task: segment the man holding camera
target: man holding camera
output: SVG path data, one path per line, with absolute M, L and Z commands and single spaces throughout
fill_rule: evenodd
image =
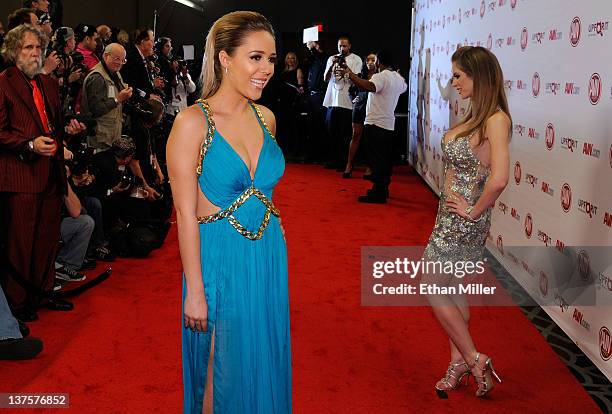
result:
M 82 132 L 86 127 L 73 119 L 65 128 L 60 109 L 60 100 L 57 82 L 48 76 L 41 74 L 47 39 L 39 29 L 25 23 L 8 32 L 2 50 L 3 57 L 12 65 L 0 75 L 0 172 L 0 226 L 5 246 L 0 251 L 0 279 L 14 314 L 17 318 L 27 322 L 37 319 L 36 309 L 44 301 L 48 308 L 59 310 L 71 310 L 74 305 L 51 296 L 55 276 L 54 261 L 58 246 L 58 237 L 60 229 L 60 212 L 63 195 L 66 191 L 63 143 L 64 132 L 75 134 Z
M 123 80 L 119 72 L 126 60 L 126 52 L 123 46 L 117 43 L 112 43 L 105 48 L 102 61 L 95 66 L 85 78 L 81 106 L 81 113 L 89 116 L 96 121 L 95 135 L 87 137 L 88 146 L 93 147 L 97 152 L 109 149 L 114 141 L 121 136 L 123 119 L 122 109 L 124 102 L 132 97 L 132 88 L 124 85 Z
M 338 55 L 330 56 L 327 62 L 324 78 L 328 83 L 323 105 L 328 108 L 326 120 L 326 124 L 329 135 L 328 155 L 329 159 L 327 168 L 335 168 L 341 171 L 345 164 L 348 145 L 352 134 L 352 100 L 349 94 L 349 88 L 354 83 L 340 72 L 345 68 L 349 68 L 353 73 L 359 73 L 362 68 L 362 61 L 360 57 L 351 53 L 351 44 L 348 36 L 343 36 L 338 39 Z
M 189 105 L 187 103 L 188 95 L 196 91 L 196 86 L 189 73 L 187 63 L 183 60 L 176 60 L 172 62 L 172 67 L 175 73 L 175 74 L 172 84 L 172 98 L 171 105 L 167 107 L 166 112 L 172 115 L 175 115 Z

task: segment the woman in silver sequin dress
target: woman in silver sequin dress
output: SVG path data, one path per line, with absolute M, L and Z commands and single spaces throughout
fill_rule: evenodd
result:
M 497 58 L 486 48 L 465 46 L 458 49 L 452 56 L 453 85 L 463 99 L 471 98 L 470 108 L 464 119 L 445 133 L 442 142 L 442 150 L 445 156 L 444 173 L 444 183 L 435 225 L 424 254 L 424 259 L 428 261 L 455 262 L 478 261 L 482 260 L 484 246 L 490 226 L 491 207 L 507 185 L 509 170 L 509 142 L 512 123 L 503 84 L 503 75 Z M 490 356 L 477 351 L 469 331 L 469 307 L 463 297 L 438 295 L 429 297 L 434 313 L 450 340 L 451 362 L 445 375 L 435 386 L 441 397 L 445 397 L 445 392 L 454 389 L 471 374 L 475 377 L 478 388 L 476 396 L 484 396 L 493 388 L 493 377 L 502 382 L 494 371 Z M 443 283 L 457 283 L 457 278 L 450 276 Z M 434 283 L 442 283 L 438 277 Z

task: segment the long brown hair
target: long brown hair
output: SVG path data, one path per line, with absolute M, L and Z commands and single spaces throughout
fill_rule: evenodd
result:
M 500 65 L 495 55 L 486 48 L 480 47 L 464 46 L 455 51 L 451 60 L 462 71 L 473 80 L 473 88 L 469 110 L 461 121 L 457 137 L 470 135 L 475 131 L 479 132 L 478 146 L 483 143 L 486 132 L 486 122 L 499 108 L 506 113 L 512 122 L 505 93 L 503 75 Z
M 248 11 L 236 11 L 227 14 L 218 19 L 211 28 L 207 36 L 201 77 L 202 91 L 202 99 L 206 99 L 215 94 L 219 89 L 223 75 L 222 67 L 219 58 L 219 52 L 224 51 L 231 56 L 235 51 L 235 49 L 242 45 L 245 37 L 252 32 L 265 31 L 269 33 L 274 37 L 274 29 L 268 20 L 262 15 L 256 12 Z

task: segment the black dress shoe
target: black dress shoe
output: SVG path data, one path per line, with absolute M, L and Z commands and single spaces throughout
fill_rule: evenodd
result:
M 73 303 L 67 301 L 62 299 L 56 298 L 50 298 L 45 306 L 49 309 L 51 310 L 62 311 L 70 311 L 74 309 L 74 307 Z
M 18 339 L 10 339 L 0 340 L 0 360 L 24 360 L 33 358 L 41 352 L 43 348 L 43 344 L 41 340 L 37 338 L 20 338 Z
M 81 271 L 86 270 L 90 270 L 95 268 L 97 264 L 96 260 L 92 258 L 85 258 L 79 270 Z
M 374 191 L 373 189 L 370 189 L 366 192 L 368 196 L 372 196 L 376 198 L 379 197 L 383 197 L 387 199 L 389 198 L 389 193 L 388 189 L 386 189 L 382 192 L 378 191 Z
M 342 174 L 342 178 L 346 179 L 350 179 L 352 176 L 352 172 L 350 171 L 346 172 L 345 170 Z
M 24 308 L 13 312 L 14 317 L 20 321 L 25 322 L 30 322 L 38 320 L 38 314 L 34 311 L 28 308 Z
M 30 333 L 30 329 L 29 328 L 23 321 L 19 320 L 17 320 L 18 322 L 20 332 L 23 338 L 28 337 Z
M 371 181 L 372 179 L 372 174 L 364 174 L 362 178 L 365 180 L 367 180 Z
M 381 204 L 385 204 L 387 201 L 385 197 L 379 195 L 377 196 L 369 194 L 367 195 L 361 196 L 358 198 L 358 202 L 362 203 Z

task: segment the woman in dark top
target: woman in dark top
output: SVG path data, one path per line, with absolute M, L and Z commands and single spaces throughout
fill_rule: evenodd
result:
M 295 52 L 288 52 L 285 57 L 284 66 L 283 70 L 280 74 L 280 106 L 278 115 L 278 140 L 285 155 L 296 155 L 298 143 L 298 135 L 297 131 L 299 99 L 303 93 L 304 78 L 302 69 L 298 67 L 298 60 Z
M 354 94 L 352 116 L 352 137 L 349 148 L 348 159 L 345 169 L 342 175 L 343 178 L 352 178 L 353 161 L 358 149 L 363 130 L 364 122 L 366 114 L 366 108 L 368 93 L 367 91 L 361 90 L 355 86 L 353 87 L 356 91 L 356 97 Z M 369 80 L 377 71 L 376 53 L 369 53 L 366 58 L 361 72 L 358 77 Z M 364 179 L 369 175 L 367 170 Z

